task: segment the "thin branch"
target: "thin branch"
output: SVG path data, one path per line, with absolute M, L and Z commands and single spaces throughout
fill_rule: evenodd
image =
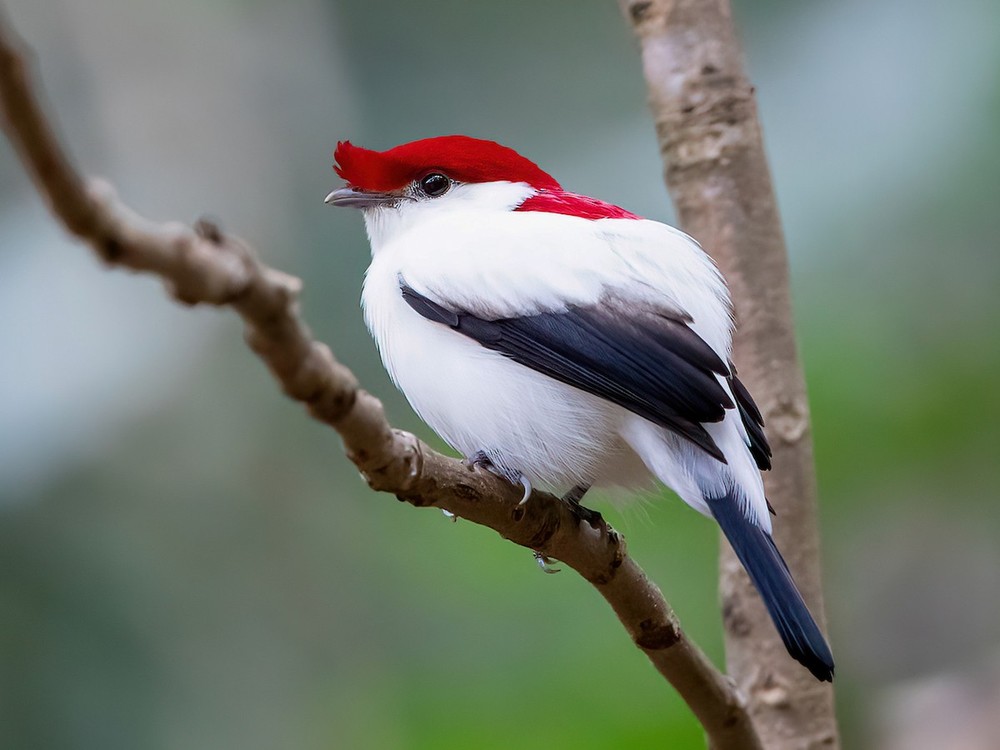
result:
M 767 497 L 776 509 L 775 537 L 811 610 L 822 626 L 824 613 L 819 563 L 815 484 L 807 396 L 795 345 L 790 299 L 787 255 L 758 119 L 753 89 L 746 77 L 728 0 L 619 0 L 638 37 L 668 185 L 683 227 L 700 241 L 720 265 L 732 291 L 739 323 L 734 358 L 763 412 L 773 444 L 773 471 L 765 475 Z M 834 748 L 839 745 L 831 685 L 817 681 L 789 657 L 760 600 L 727 543 L 722 543 L 720 584 L 729 671 L 749 701 L 751 715 L 767 748 Z
M 73 235 L 90 245 L 107 264 L 160 276 L 172 297 L 187 305 L 206 304 L 231 307 L 244 319 L 248 344 L 268 366 L 286 394 L 305 404 L 312 416 L 340 433 L 347 453 L 373 489 L 388 492 L 415 506 L 434 506 L 493 529 L 510 541 L 560 560 L 589 581 L 611 605 L 635 644 L 675 687 L 704 726 L 715 748 L 761 748 L 741 699 L 731 684 L 684 634 L 671 608 L 626 551 L 623 538 L 603 522 L 595 527 L 579 521 L 566 504 L 549 494 L 536 492 L 527 504 L 519 506 L 520 492 L 488 472 L 468 469 L 462 462 L 437 453 L 410 434 L 391 428 L 377 399 L 360 388 L 353 374 L 333 357 L 329 347 L 315 340 L 299 315 L 297 302 L 301 281 L 260 263 L 245 243 L 202 221 L 193 228 L 177 223 L 154 224 L 138 216 L 121 203 L 107 183 L 84 179 L 73 167 L 34 95 L 21 46 L 0 12 L 0 111 L 3 127 L 52 212 Z

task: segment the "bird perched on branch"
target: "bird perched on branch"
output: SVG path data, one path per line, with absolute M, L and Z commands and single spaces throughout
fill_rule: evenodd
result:
M 733 318 L 727 287 L 716 266 L 693 239 L 678 230 L 596 199 L 568 192 L 532 161 L 494 142 L 456 135 L 420 140 L 380 152 L 338 143 L 335 170 L 348 184 L 327 197 L 328 204 L 361 208 L 373 252 L 362 295 L 365 318 L 388 372 L 420 417 L 466 458 L 524 486 L 526 501 L 533 483 L 566 492 L 564 499 L 576 507 L 590 486 L 640 486 L 655 476 L 695 509 L 717 521 L 758 590 L 790 654 L 820 680 L 832 680 L 834 665 L 829 647 L 806 606 L 771 535 L 771 519 L 759 470 L 770 468 L 770 452 L 761 415 L 730 361 Z

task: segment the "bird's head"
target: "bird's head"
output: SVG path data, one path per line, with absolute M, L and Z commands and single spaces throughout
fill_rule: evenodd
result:
M 534 163 L 511 149 L 494 142 L 460 135 L 452 135 L 419 140 L 379 152 L 358 147 L 346 141 L 338 143 L 335 153 L 335 170 L 347 183 L 346 187 L 334 191 L 325 199 L 328 204 L 361 208 L 374 250 L 407 228 L 447 212 L 463 211 L 475 216 L 482 212 L 512 211 L 533 196 L 546 191 L 561 192 L 559 183 Z

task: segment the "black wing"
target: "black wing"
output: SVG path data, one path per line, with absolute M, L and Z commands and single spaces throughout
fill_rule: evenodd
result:
M 576 307 L 560 313 L 543 313 L 522 317 L 487 320 L 462 311 L 451 310 L 412 289 L 401 281 L 401 293 L 408 304 L 423 317 L 450 327 L 477 342 L 547 376 L 606 399 L 684 437 L 724 463 L 724 455 L 701 423 L 722 421 L 726 410 L 736 407 L 715 375 L 730 376 L 730 370 L 714 351 L 688 325 L 689 319 L 677 314 L 658 312 L 619 314 L 610 306 Z
M 750 451 L 760 470 L 770 470 L 772 452 L 764 431 L 764 420 L 759 410 L 747 389 L 737 377 L 735 369 L 730 365 L 733 375 L 728 379 L 742 420 L 750 441 Z

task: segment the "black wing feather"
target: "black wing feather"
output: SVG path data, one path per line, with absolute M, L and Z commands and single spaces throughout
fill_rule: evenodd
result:
M 729 381 L 739 412 L 750 441 L 750 451 L 760 470 L 770 470 L 772 452 L 764 430 L 764 420 L 749 392 L 736 375 L 733 368 L 733 374 Z
M 680 316 L 619 314 L 609 307 L 576 307 L 563 312 L 490 320 L 462 311 L 450 310 L 400 282 L 402 295 L 411 308 L 427 319 L 444 324 L 484 346 L 552 378 L 608 400 L 682 436 L 724 463 L 724 456 L 702 423 L 722 421 L 726 410 L 736 407 L 715 375 L 731 376 L 729 368 Z
M 404 284 L 400 287 L 403 298 L 416 312 L 427 319 L 447 325 L 453 328 L 458 328 L 460 321 L 460 316 L 455 313 L 419 294 Z

